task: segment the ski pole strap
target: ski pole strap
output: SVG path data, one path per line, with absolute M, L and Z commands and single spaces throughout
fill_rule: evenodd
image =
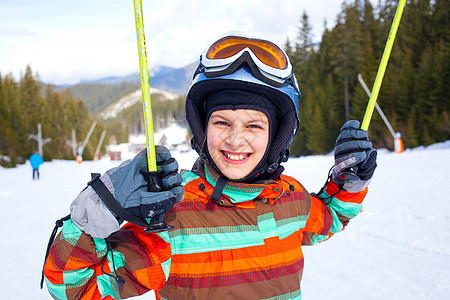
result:
M 55 222 L 55 226 L 53 230 L 48 243 L 43 266 L 41 279 L 40 284 L 40 289 L 44 288 L 43 287 L 44 277 L 44 267 L 49 254 L 50 248 L 53 242 L 59 227 L 62 227 L 64 223 L 64 221 L 66 221 L 70 219 L 70 214 L 60 219 Z
M 148 225 L 146 221 L 135 216 L 125 210 L 122 206 L 115 198 L 100 178 L 100 174 L 96 173 L 92 173 L 92 180 L 88 183 L 94 190 L 109 209 L 118 217 L 123 220 L 125 220 L 142 227 L 147 227 Z

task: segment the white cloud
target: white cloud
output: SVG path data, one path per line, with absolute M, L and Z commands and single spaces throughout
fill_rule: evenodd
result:
M 131 1 L 115 0 L 111 1 L 99 0 L 60 1 L 48 0 L 35 2 L 25 5 L 21 2 L 0 3 L 0 68 L 2 74 L 12 71 L 17 75 L 29 64 L 44 82 L 59 83 L 75 83 L 83 79 L 92 79 L 116 75 L 126 75 L 139 70 L 133 9 Z M 329 24 L 333 24 L 340 9 L 340 1 L 334 0 L 309 1 L 305 0 L 287 0 L 283 1 L 267 0 L 234 0 L 222 1 L 192 0 L 188 2 L 179 0 L 149 1 L 143 0 L 143 10 L 149 67 L 159 64 L 177 67 L 182 67 L 197 60 L 202 51 L 216 38 L 226 32 L 235 31 L 261 34 L 283 45 L 288 37 L 292 40 L 296 38 L 301 15 L 305 10 L 310 17 L 316 40 L 320 38 L 325 17 Z

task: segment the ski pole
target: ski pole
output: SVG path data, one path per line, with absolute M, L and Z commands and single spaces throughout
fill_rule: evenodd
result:
M 403 11 L 406 1 L 407 0 L 400 0 L 394 17 L 384 51 L 380 63 L 372 90 L 372 93 L 362 122 L 361 129 L 365 130 L 367 131 L 369 126 L 375 105 L 380 89 L 383 78 L 393 45 L 397 31 Z
M 146 144 L 147 151 L 148 171 L 157 171 L 155 148 L 153 124 L 151 105 L 151 101 L 148 70 L 146 48 L 143 20 L 142 7 L 141 0 L 134 0 L 134 6 L 137 40 L 139 59 L 141 87 L 143 102 L 143 108 L 145 124 Z
M 140 71 L 142 96 L 143 100 L 143 106 L 145 123 L 146 139 L 147 152 L 148 172 L 141 171 L 147 183 L 147 190 L 150 192 L 157 192 L 162 190 L 162 171 L 157 170 L 155 145 L 151 105 L 151 102 L 147 61 L 146 47 L 143 22 L 142 5 L 141 0 L 134 0 L 135 20 L 137 37 Z M 166 225 L 163 220 L 165 211 L 161 209 L 155 211 L 153 216 L 144 231 L 145 232 L 159 232 L 172 229 L 175 227 Z
M 392 127 L 390 123 L 385 115 L 382 110 L 378 103 L 376 101 L 375 106 L 375 107 L 380 115 L 384 122 L 394 139 L 395 139 L 395 132 Z M 359 72 L 357 76 L 359 81 L 369 98 L 371 97 L 371 93 L 364 81 L 361 74 Z

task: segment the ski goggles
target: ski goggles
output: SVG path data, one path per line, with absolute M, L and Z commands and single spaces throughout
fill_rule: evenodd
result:
M 208 78 L 223 76 L 231 74 L 244 63 L 247 63 L 255 76 L 259 79 L 275 87 L 280 87 L 286 84 L 290 84 L 298 90 L 298 86 L 288 57 L 284 51 L 274 43 L 266 40 L 236 35 L 230 35 L 222 38 L 213 43 L 200 57 L 200 64 L 195 73 L 194 78 L 200 71 Z

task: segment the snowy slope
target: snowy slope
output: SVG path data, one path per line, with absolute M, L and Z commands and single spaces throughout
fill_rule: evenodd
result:
M 136 104 L 142 102 L 142 93 L 141 88 L 135 91 L 128 94 L 116 101 L 110 105 L 101 113 L 100 112 L 100 117 L 105 120 L 112 118 L 116 118 L 118 114 L 127 108 Z M 166 91 L 154 88 L 151 88 L 151 95 L 159 94 L 163 96 L 166 100 L 173 100 L 178 97 L 178 95 L 170 93 Z
M 396 154 L 383 150 L 379 151 L 378 167 L 362 212 L 344 231 L 322 244 L 311 247 L 304 247 L 305 259 L 305 269 L 302 283 L 303 299 L 450 299 L 450 197 L 446 194 L 447 174 L 450 169 L 450 141 L 428 147 L 409 150 L 402 154 Z M 104 160 L 96 162 L 85 162 L 78 164 L 73 161 L 60 161 L 46 162 L 41 168 L 41 181 L 31 181 L 31 166 L 23 165 L 13 169 L 0 168 L 0 209 L 4 226 L 0 252 L 2 258 L 2 271 L 0 275 L 1 299 L 52 299 L 45 290 L 39 290 L 41 270 L 48 239 L 56 219 L 68 214 L 69 204 L 90 178 L 90 172 L 103 172 L 119 163 Z M 291 158 L 286 165 L 286 173 L 299 179 L 309 191 L 317 191 L 324 182 L 333 160 L 331 155 Z M 182 168 L 190 168 L 195 158 L 195 153 L 174 153 Z M 150 293 L 138 299 L 155 299 Z

